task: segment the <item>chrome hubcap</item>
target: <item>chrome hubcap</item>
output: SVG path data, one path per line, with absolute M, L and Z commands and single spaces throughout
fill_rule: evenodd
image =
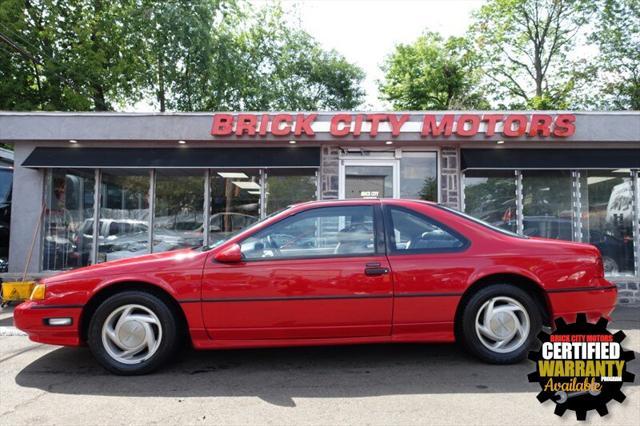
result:
M 487 300 L 481 307 L 476 317 L 475 324 L 476 333 L 481 343 L 493 352 L 502 353 L 512 352 L 522 346 L 526 341 L 530 331 L 530 322 L 528 314 L 525 308 L 519 302 L 512 298 L 501 296 Z
M 106 319 L 102 328 L 102 340 L 105 350 L 114 360 L 126 364 L 135 364 L 145 361 L 155 354 L 162 340 L 162 328 L 158 317 L 147 307 L 136 304 L 129 304 L 117 308 Z

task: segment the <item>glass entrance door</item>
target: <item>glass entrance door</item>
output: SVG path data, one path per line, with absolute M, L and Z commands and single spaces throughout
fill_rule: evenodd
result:
M 373 198 L 392 198 L 398 196 L 397 162 L 394 160 L 344 160 L 341 168 L 340 199 Z

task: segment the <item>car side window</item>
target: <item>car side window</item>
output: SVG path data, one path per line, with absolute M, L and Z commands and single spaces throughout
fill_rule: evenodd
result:
M 289 258 L 299 258 L 359 255 L 373 254 L 375 252 L 373 206 L 341 206 L 339 207 L 323 207 L 305 211 L 284 219 L 258 232 L 241 243 L 241 250 L 246 260 Z
M 466 246 L 467 242 L 464 238 L 447 229 L 428 218 L 418 213 L 403 209 L 392 207 L 389 208 L 390 214 L 392 235 L 390 235 L 390 247 L 392 251 L 402 253 L 438 252 L 455 251 L 462 249 Z

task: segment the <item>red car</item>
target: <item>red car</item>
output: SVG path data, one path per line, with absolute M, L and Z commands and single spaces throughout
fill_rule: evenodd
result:
M 73 346 L 88 344 L 100 364 L 117 374 L 144 374 L 166 362 L 185 337 L 198 349 L 398 342 L 452 342 L 460 339 L 473 354 L 490 363 L 511 363 L 524 359 L 540 328 L 559 315 L 571 322 L 577 312 L 584 312 L 592 319 L 610 315 L 616 302 L 617 288 L 605 279 L 599 251 L 592 245 L 519 236 L 433 203 L 405 200 L 351 200 L 307 203 L 292 206 L 213 246 L 160 253 L 99 264 L 46 278 L 36 286 L 30 300 L 16 307 L 15 324 L 35 342 Z

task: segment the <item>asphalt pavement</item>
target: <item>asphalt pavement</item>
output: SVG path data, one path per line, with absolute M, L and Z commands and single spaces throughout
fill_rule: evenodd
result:
M 527 374 L 534 369 L 531 361 L 509 366 L 496 366 L 484 364 L 469 356 L 456 345 L 429 345 L 415 344 L 209 351 L 201 352 L 186 349 L 173 364 L 156 373 L 140 377 L 120 377 L 109 374 L 94 361 L 88 349 L 64 348 L 33 343 L 12 327 L 11 309 L 0 313 L 0 425 L 45 424 L 83 425 L 148 424 L 296 424 L 366 424 L 377 425 L 452 424 L 523 425 L 576 424 L 574 412 L 567 412 L 562 418 L 553 414 L 554 402 L 539 403 L 535 398 L 540 386 L 527 382 Z M 637 375 L 635 384 L 625 384 L 623 390 L 627 397 L 624 403 L 610 402 L 609 415 L 601 418 L 595 411 L 589 413 L 586 424 L 640 425 L 640 308 L 618 308 L 609 329 L 622 329 L 628 334 L 623 347 L 636 351 L 636 359 L 628 368 Z

